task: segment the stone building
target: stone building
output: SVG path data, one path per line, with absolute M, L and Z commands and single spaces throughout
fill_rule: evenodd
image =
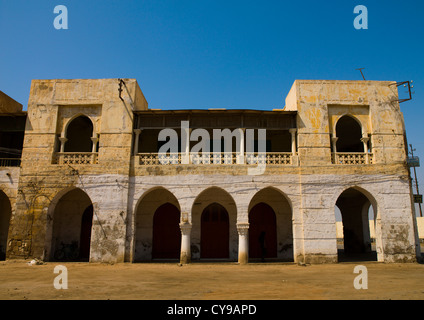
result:
M 290 261 L 298 263 L 334 263 L 346 257 L 369 257 L 386 262 L 414 262 L 420 253 L 407 157 L 405 126 L 399 105 L 396 83 L 381 81 L 336 81 L 296 80 L 287 96 L 284 109 L 265 110 L 168 110 L 150 109 L 135 79 L 100 79 L 96 80 L 32 80 L 27 112 L 22 110 L 22 106 L 4 94 L 0 96 L 0 250 L 6 259 L 38 258 L 48 261 L 135 262 L 179 259 L 183 264 L 192 261 Z M 235 136 L 229 143 L 231 152 L 213 149 L 214 154 L 193 152 L 204 134 L 219 144 L 223 138 L 212 134 L 218 129 L 227 129 Z M 166 162 L 159 151 L 168 140 L 158 139 L 163 129 L 173 129 L 178 140 L 178 149 L 166 154 Z M 342 213 L 345 244 L 337 248 L 335 207 Z M 374 214 L 375 242 L 371 245 L 368 216 L 371 207 Z M 260 129 L 266 129 L 266 138 L 259 135 Z M 265 144 L 265 152 L 257 149 Z

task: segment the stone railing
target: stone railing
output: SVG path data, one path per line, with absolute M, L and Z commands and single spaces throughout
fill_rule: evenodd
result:
M 373 162 L 373 154 L 371 153 L 345 153 L 339 152 L 341 153 L 333 153 L 332 156 L 332 162 L 333 164 L 342 165 L 359 165 L 372 164 Z
M 56 153 L 56 159 L 55 163 L 58 164 L 82 165 L 94 164 L 98 164 L 98 153 L 84 152 L 66 152 L 62 153 Z
M 264 153 L 260 154 L 256 153 L 245 153 L 244 157 L 236 152 L 227 153 L 223 152 L 218 154 L 214 153 L 207 154 L 191 154 L 187 160 L 185 153 L 169 153 L 165 154 L 153 153 L 138 153 L 136 163 L 141 166 L 158 165 L 168 165 L 188 164 L 218 165 L 252 164 L 257 164 L 276 165 L 292 165 L 293 163 L 292 159 L 293 155 L 292 153 Z
M 0 167 L 19 167 L 21 163 L 21 159 L 19 158 L 0 158 Z

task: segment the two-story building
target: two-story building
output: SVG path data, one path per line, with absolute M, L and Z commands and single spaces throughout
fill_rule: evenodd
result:
M 1 96 L 0 113 L 0 250 L 7 259 L 38 258 L 48 261 L 126 262 L 176 260 L 186 263 L 193 261 L 292 261 L 298 263 L 325 263 L 341 261 L 347 257 L 369 257 L 386 262 L 413 262 L 420 254 L 407 157 L 406 135 L 395 82 L 369 81 L 296 80 L 288 94 L 284 109 L 262 110 L 217 109 L 201 110 L 151 110 L 135 79 L 99 79 L 95 80 L 33 80 L 27 110 L 22 112 L 22 106 L 7 96 Z M 336 207 L 342 216 L 344 240 L 343 247 L 338 247 L 336 231 Z M 371 210 L 376 239 L 371 239 L 368 221 Z M 166 150 L 171 140 L 178 142 Z

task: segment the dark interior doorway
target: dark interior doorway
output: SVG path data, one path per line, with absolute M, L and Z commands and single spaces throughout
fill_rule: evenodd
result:
M 177 207 L 170 203 L 167 203 L 160 206 L 156 211 L 153 218 L 153 229 L 152 252 L 152 259 L 179 259 L 180 255 L 181 237 L 181 233 L 179 225 L 180 221 L 180 212 Z
M 229 216 L 227 210 L 221 205 L 217 203 L 212 203 L 203 210 L 201 218 L 201 258 L 208 259 L 229 259 Z
M 263 260 L 266 258 L 277 258 L 277 237 L 276 216 L 274 211 L 270 206 L 265 203 L 258 203 L 249 211 L 249 257 L 254 259 L 259 257 Z

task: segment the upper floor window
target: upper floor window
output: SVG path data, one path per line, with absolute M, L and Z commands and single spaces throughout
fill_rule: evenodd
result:
M 67 140 L 65 145 L 64 152 L 92 152 L 93 148 L 93 143 L 92 139 L 93 135 L 93 124 L 91 120 L 86 116 L 79 116 L 72 120 L 69 124 L 66 131 L 66 136 Z
M 357 120 L 350 116 L 341 116 L 336 125 L 336 133 L 337 141 L 336 146 L 337 152 L 364 152 L 364 145 L 361 140 L 362 136 L 362 130 L 361 126 Z

